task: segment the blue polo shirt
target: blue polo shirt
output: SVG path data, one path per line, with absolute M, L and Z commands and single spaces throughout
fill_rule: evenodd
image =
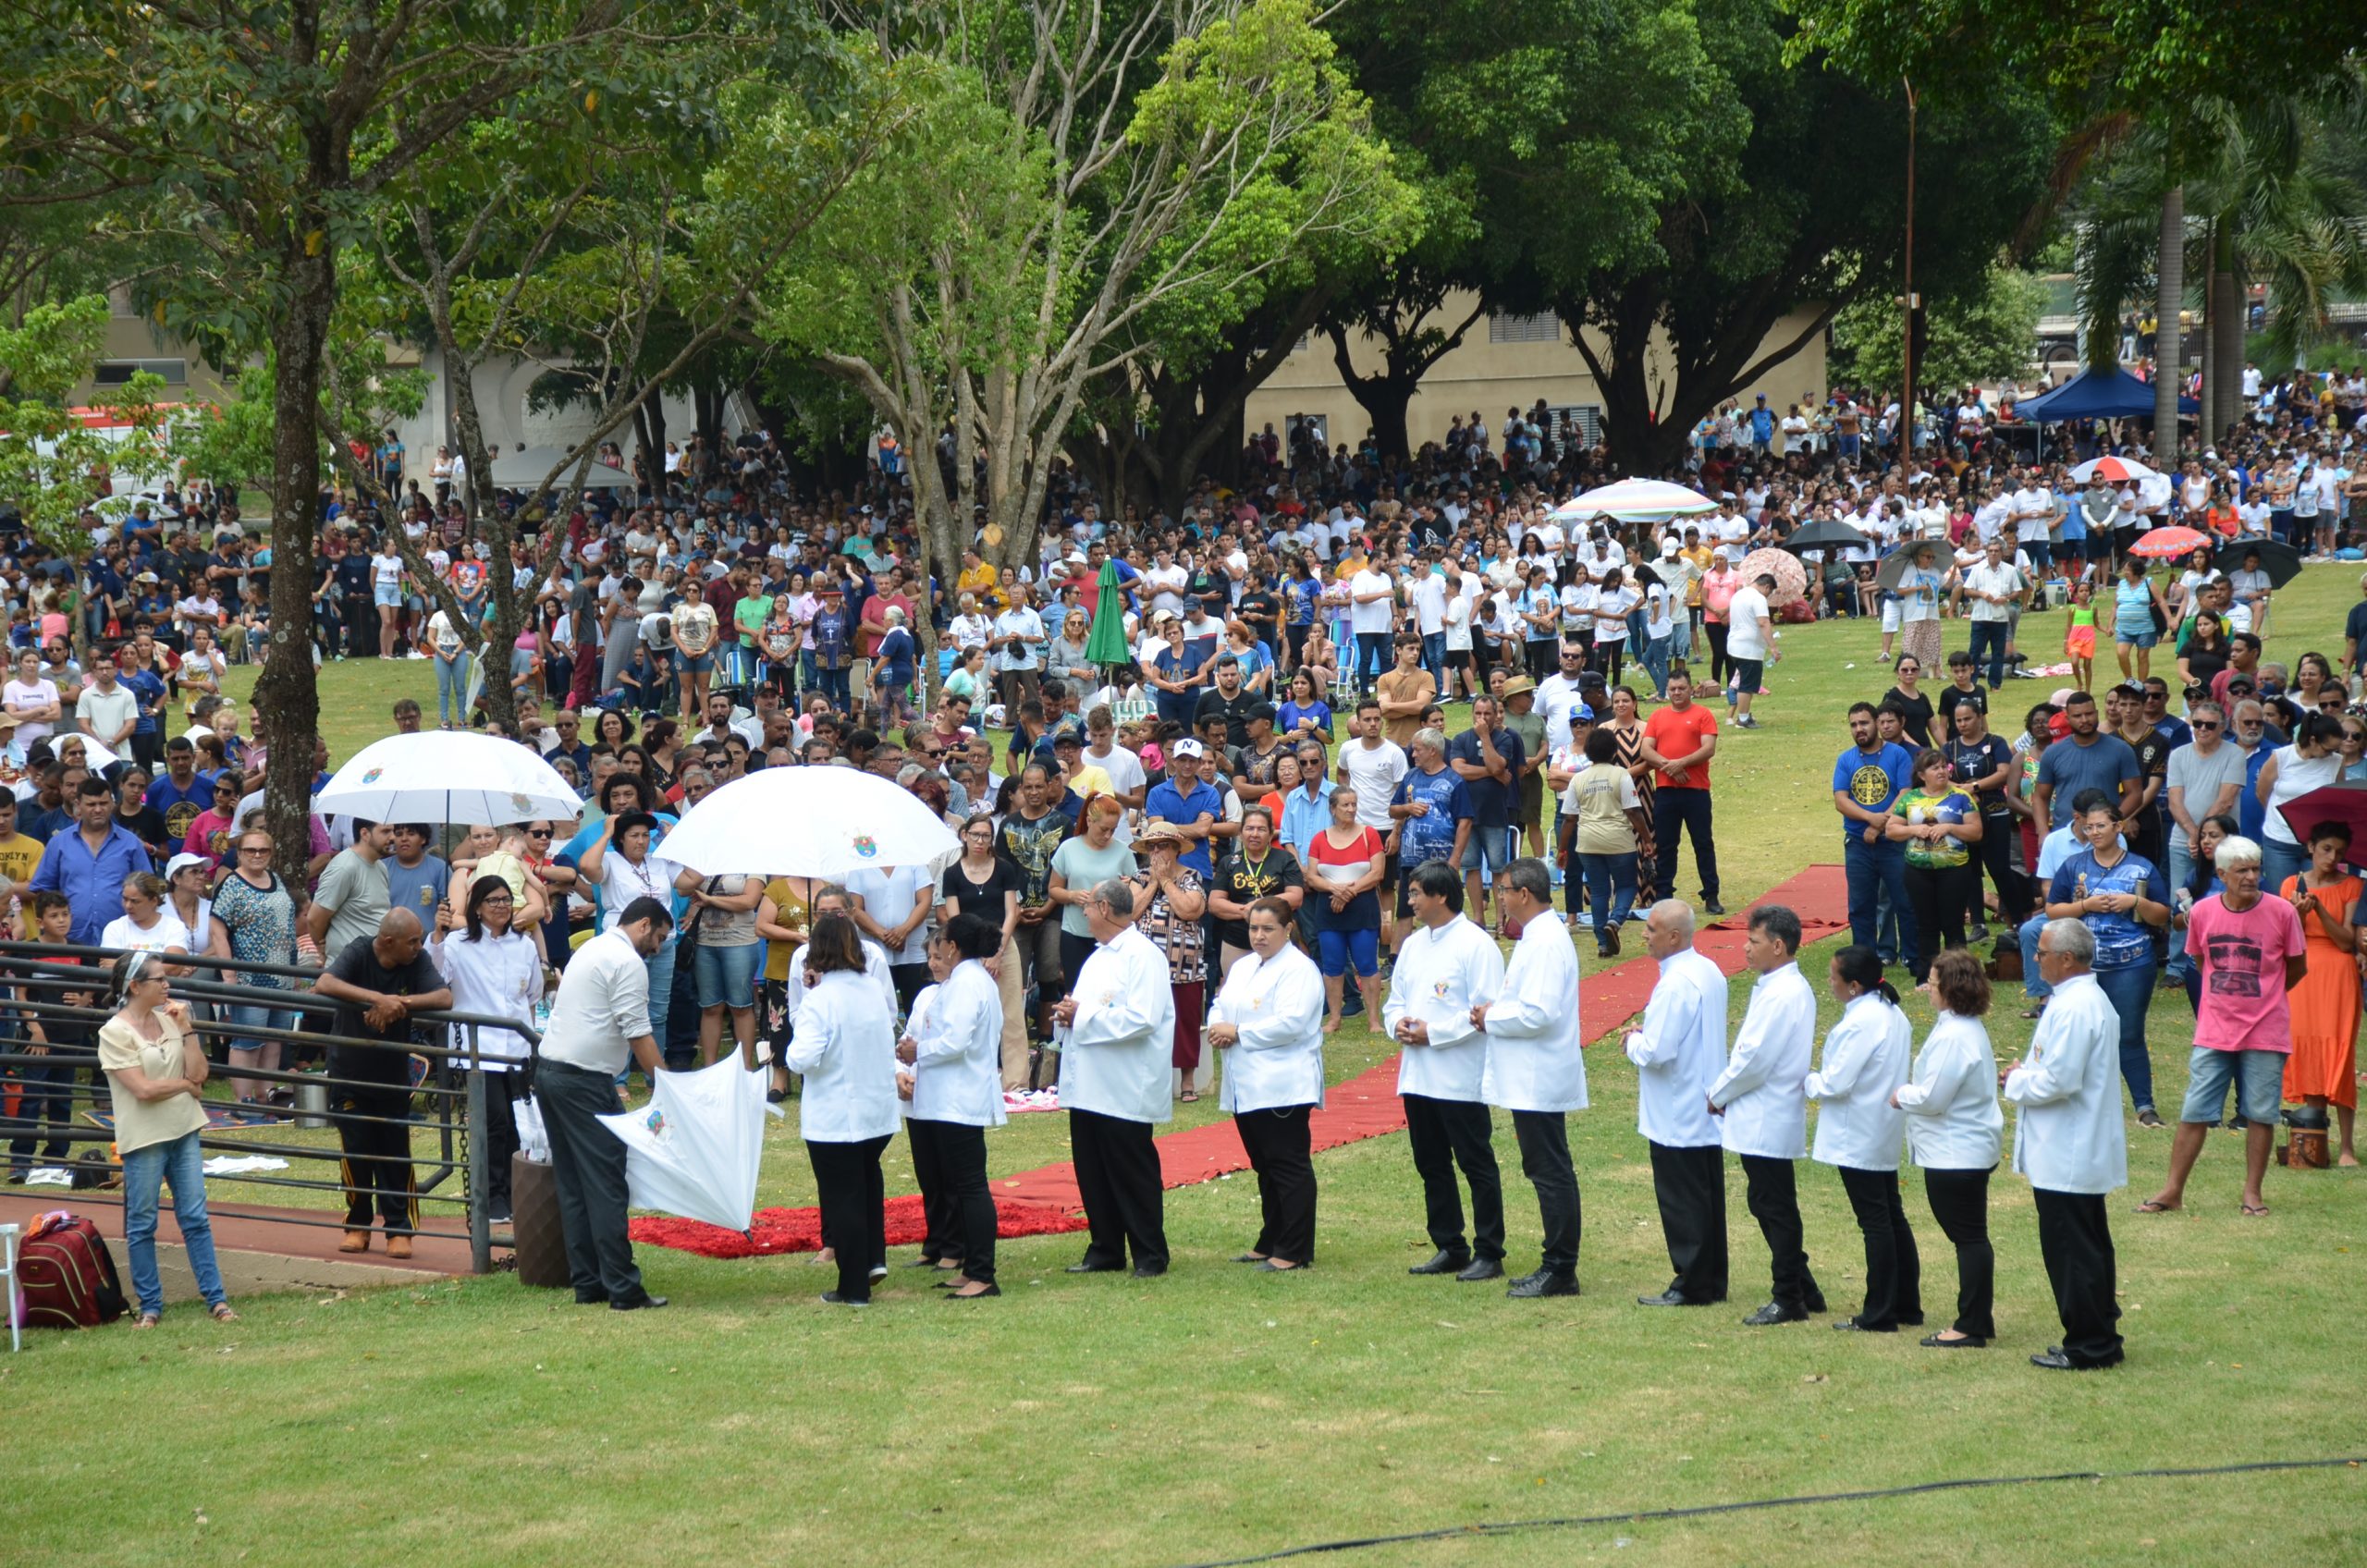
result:
M 1189 795 L 1180 792 L 1172 780 L 1163 781 L 1148 791 L 1144 809 L 1147 819 L 1190 826 L 1205 812 L 1214 822 L 1223 820 L 1224 809 L 1221 796 L 1207 783 L 1196 781 Z M 1193 869 L 1204 879 L 1213 875 L 1208 839 L 1192 841 L 1190 849 L 1180 856 L 1181 864 Z
M 58 830 L 49 839 L 31 883 L 34 891 L 57 891 L 66 894 L 71 907 L 70 943 L 97 946 L 106 925 L 122 915 L 121 885 L 132 873 L 153 871 L 153 862 L 138 837 L 119 825 L 111 822 L 107 836 L 94 853 L 78 825 Z
M 1853 802 L 1871 812 L 1887 813 L 1900 793 L 1912 784 L 1912 753 L 1897 742 L 1884 742 L 1870 753 L 1854 745 L 1844 749 L 1836 758 L 1831 788 L 1837 792 L 1846 793 Z M 1853 819 L 1844 818 L 1845 844 L 1862 843 L 1863 825 Z

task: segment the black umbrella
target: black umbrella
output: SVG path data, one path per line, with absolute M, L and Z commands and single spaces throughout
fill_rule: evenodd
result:
M 1796 552 L 1815 549 L 1831 550 L 1863 546 L 1871 543 L 1867 535 L 1851 526 L 1830 518 L 1811 521 L 1795 531 L 1783 543 L 1783 547 Z
M 2267 573 L 2272 588 L 2282 588 L 2301 573 L 2304 557 L 2292 546 L 2274 540 L 2258 539 L 2236 541 L 2221 546 L 2214 556 L 2213 564 L 2219 571 L 2230 574 L 2244 568 L 2247 556 L 2258 554 L 2260 569 Z

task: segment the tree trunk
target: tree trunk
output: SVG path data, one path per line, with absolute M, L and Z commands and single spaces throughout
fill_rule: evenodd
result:
M 445 583 L 431 591 L 466 641 L 474 641 L 483 698 L 489 717 L 503 725 L 515 725 L 516 706 L 509 680 L 509 658 L 518 632 L 514 591 L 510 581 L 513 519 L 502 516 L 492 501 L 492 455 L 484 447 L 481 412 L 473 390 L 474 362 L 458 352 L 456 340 L 444 344 L 446 364 L 458 370 L 451 377 L 455 427 L 472 476 L 484 476 L 470 486 L 469 507 L 474 539 L 487 545 L 485 562 L 491 615 L 481 633 L 460 617 L 458 597 Z
M 319 720 L 318 686 L 313 658 L 311 572 L 321 479 L 320 403 L 326 341 L 336 292 L 334 242 L 325 236 L 330 222 L 325 211 L 311 208 L 291 223 L 282 259 L 285 302 L 271 329 L 275 356 L 273 497 L 270 537 L 275 565 L 270 585 L 271 637 L 254 692 L 257 740 L 269 746 L 270 759 L 265 784 L 265 822 L 275 842 L 275 869 L 292 886 L 303 886 L 310 851 L 312 754 Z M 301 235 L 320 235 L 309 254 Z
M 2211 409 L 2212 440 L 2221 441 L 2242 416 L 2242 384 L 2246 334 L 2244 288 L 2231 228 L 2223 222 L 2214 237 L 2214 273 L 2211 280 L 2209 360 L 2216 371 Z
M 2185 223 L 2182 186 L 2174 186 L 2163 198 L 2157 261 L 2156 333 L 2153 450 L 2157 467 L 2165 473 L 2177 468 L 2178 453 L 2177 406 L 2183 360 L 2179 316 L 2185 291 L 2184 268 Z

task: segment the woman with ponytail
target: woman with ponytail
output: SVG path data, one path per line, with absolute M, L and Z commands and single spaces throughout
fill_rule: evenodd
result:
M 1834 1321 L 1835 1329 L 1894 1332 L 1903 1324 L 1920 1325 L 1919 1261 L 1901 1201 L 1898 1175 L 1905 1135 L 1905 1113 L 1891 1102 L 1897 1089 L 1907 1081 L 1912 1046 L 1911 1028 L 1871 947 L 1851 946 L 1838 952 L 1830 964 L 1829 987 L 1844 1012 L 1824 1041 L 1821 1066 L 1805 1079 L 1805 1097 L 1820 1105 L 1812 1158 L 1837 1168 L 1864 1239 L 1867 1278 L 1864 1305 L 1857 1315 Z

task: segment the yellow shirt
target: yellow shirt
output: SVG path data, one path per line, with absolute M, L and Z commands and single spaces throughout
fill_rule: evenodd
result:
M 975 569 L 965 569 L 957 579 L 957 591 L 973 594 L 981 606 L 991 606 L 998 610 L 1006 607 L 1008 601 L 998 584 L 996 570 L 983 563 Z
M 777 924 L 788 928 L 806 928 L 810 923 L 809 912 L 803 900 L 793 891 L 791 882 L 785 878 L 774 878 L 767 883 L 764 896 L 775 905 Z M 777 940 L 767 942 L 766 978 L 774 982 L 785 982 L 788 977 L 788 966 L 793 951 L 793 945 Z
M 1687 587 L 1686 601 L 1688 606 L 1699 606 L 1701 603 L 1701 580 L 1710 570 L 1714 558 L 1714 551 L 1711 545 L 1704 544 L 1688 548 L 1680 548 L 1679 555 L 1695 568 L 1695 573 Z
M 163 1028 L 157 1041 L 145 1040 L 120 1014 L 101 1026 L 98 1035 L 100 1067 L 111 1079 L 117 1149 L 119 1155 L 178 1139 L 206 1127 L 206 1112 L 197 1097 L 178 1094 L 158 1101 L 141 1101 L 116 1076 L 125 1070 L 137 1067 L 150 1081 L 178 1078 L 183 1076 L 183 1035 L 176 1021 L 160 1011 L 152 1015 Z
M 1088 800 L 1097 793 L 1115 796 L 1117 792 L 1110 776 L 1099 766 L 1088 763 L 1082 765 L 1077 773 L 1066 780 L 1067 787 L 1075 792 L 1081 800 Z

